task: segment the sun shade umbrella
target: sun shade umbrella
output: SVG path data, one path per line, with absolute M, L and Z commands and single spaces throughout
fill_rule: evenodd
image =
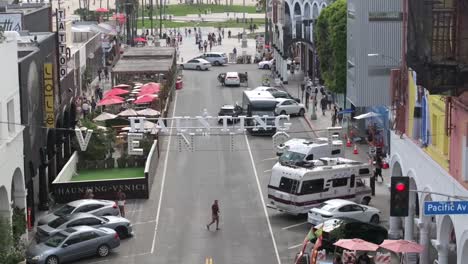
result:
M 362 240 L 363 239 L 359 239 L 353 238 L 355 239 L 341 239 L 334 243 L 335 246 L 338 246 L 342 248 L 354 251 L 375 251 L 377 250 L 379 246 L 373 243 Z
M 98 8 L 94 11 L 97 12 L 99 12 L 104 13 L 110 11 L 106 8 L 100 7 L 102 8 Z
M 140 115 L 145 116 L 159 116 L 160 114 L 160 112 L 156 110 L 150 108 L 146 108 L 146 109 L 138 111 L 136 112 Z
M 392 251 L 396 253 L 419 253 L 423 251 L 423 246 L 415 242 L 410 241 L 406 240 L 384 240 L 380 246 L 382 248 Z
M 158 83 L 150 82 L 140 87 L 140 90 L 139 95 L 151 94 L 158 93 L 160 90 L 160 84 Z
M 359 115 L 354 117 L 354 119 L 364 119 L 369 118 L 376 117 L 380 116 L 380 114 L 373 112 L 367 112 L 369 113 Z
M 141 37 L 134 38 L 134 41 L 137 42 L 147 42 L 147 40 L 146 39 Z
M 125 88 L 123 89 L 131 87 L 131 85 L 125 84 L 117 84 L 119 85 L 114 85 L 116 86 L 112 87 L 112 89 L 117 88 Z
M 137 100 L 134 101 L 135 104 L 143 104 L 150 103 L 158 98 L 156 97 L 158 96 L 150 95 L 144 95 L 139 97 L 138 96 Z
M 119 88 L 114 88 L 112 89 L 105 94 L 105 97 L 113 95 L 119 96 L 118 95 L 128 94 L 129 92 L 129 91 Z
M 104 112 L 102 113 L 101 114 L 92 120 L 97 121 L 104 121 L 114 119 L 118 116 L 110 113 Z
M 100 101 L 97 105 L 100 106 L 111 105 L 124 103 L 124 100 L 121 98 L 117 96 L 114 97 L 112 96 L 105 98 Z
M 136 116 L 139 114 L 133 109 L 128 109 L 121 112 L 122 113 L 117 114 L 117 116 L 121 116 L 125 117 L 132 116 Z

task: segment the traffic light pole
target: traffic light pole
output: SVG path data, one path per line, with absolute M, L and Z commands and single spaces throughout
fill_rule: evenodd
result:
M 467 201 L 468 201 L 468 197 L 464 196 L 453 195 L 436 192 L 428 191 L 413 190 L 409 190 L 409 192 L 421 193 L 428 194 L 432 194 L 446 197 L 460 200 Z

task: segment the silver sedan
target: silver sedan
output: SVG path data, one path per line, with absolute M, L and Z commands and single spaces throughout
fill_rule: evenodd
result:
M 102 227 L 100 228 L 96 228 L 84 226 L 77 226 L 79 227 L 68 228 L 55 234 L 42 243 L 34 244 L 30 245 L 26 252 L 26 259 L 27 263 L 38 264 L 57 264 L 63 262 L 67 262 L 91 256 L 97 255 L 101 257 L 105 257 L 109 254 L 111 249 L 118 247 L 120 244 L 120 239 L 117 233 L 111 229 Z
M 199 59 L 194 59 L 190 60 L 185 63 L 184 63 L 180 66 L 184 69 L 188 69 L 205 70 L 209 70 L 210 66 L 211 68 L 211 63 L 208 61 L 204 59 L 198 58 Z
M 102 227 L 106 227 L 115 230 L 120 237 L 123 238 L 130 236 L 132 233 L 132 226 L 129 220 L 125 218 L 118 216 L 105 216 L 101 217 L 97 216 L 87 213 L 78 213 L 73 215 L 63 216 L 58 218 L 45 225 L 38 226 L 35 237 L 37 241 L 41 242 L 47 240 L 51 236 L 63 230 L 68 228 L 72 228 L 78 226 L 91 226 L 97 228 Z

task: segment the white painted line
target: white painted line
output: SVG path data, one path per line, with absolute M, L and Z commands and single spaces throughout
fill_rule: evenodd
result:
M 120 256 L 123 258 L 126 258 L 140 256 L 151 254 L 150 252 L 144 252 L 146 253 L 141 253 L 124 256 Z
M 303 245 L 303 243 L 299 244 L 293 246 L 287 248 L 289 249 L 292 249 L 297 248 Z
M 143 211 L 143 209 L 138 209 L 140 210 L 133 210 L 125 211 L 126 214 L 138 212 Z
M 250 158 L 257 185 L 260 196 L 261 201 L 269 230 L 273 244 L 278 264 L 281 264 L 281 260 L 279 254 L 276 242 L 271 225 L 267 210 L 264 199 L 262 190 L 261 188 L 259 179 L 256 168 L 255 163 L 251 149 L 248 139 L 247 135 L 245 134 L 244 134 Z
M 277 157 L 272 157 L 274 158 L 269 158 L 261 160 L 261 162 L 272 160 L 276 160 L 279 158 Z
M 265 170 L 264 173 L 271 172 L 272 170 L 270 168 L 269 170 Z
M 149 220 L 151 221 L 146 221 L 140 222 L 132 223 L 133 227 L 135 225 L 145 224 L 149 223 L 153 223 L 156 221 L 154 220 Z
M 285 227 L 282 228 L 282 230 L 286 230 L 292 228 L 303 225 L 309 223 L 307 222 L 308 221 L 304 222 L 292 225 Z
M 158 226 L 162 201 L 164 188 L 165 181 L 167 170 L 168 158 L 170 150 L 170 148 L 172 133 L 170 133 L 168 138 L 168 142 L 165 159 L 164 164 L 163 173 L 162 177 L 160 194 L 157 209 L 157 214 L 156 212 L 154 235 L 152 243 L 151 253 L 153 255 L 156 244 L 156 237 Z M 178 93 L 176 91 L 174 102 L 174 104 L 172 116 L 174 116 L 176 108 L 177 100 L 177 95 Z M 170 127 L 173 127 L 174 118 L 171 121 Z

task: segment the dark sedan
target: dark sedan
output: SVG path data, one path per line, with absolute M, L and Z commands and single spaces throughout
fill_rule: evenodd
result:
M 237 117 L 242 113 L 242 109 L 240 106 L 236 105 L 237 106 L 231 105 L 223 105 L 220 110 L 218 114 L 218 116 L 222 116 Z M 227 119 L 228 123 L 237 122 L 237 120 L 231 120 Z M 218 118 L 218 123 L 220 124 L 222 123 L 222 119 L 220 118 Z

